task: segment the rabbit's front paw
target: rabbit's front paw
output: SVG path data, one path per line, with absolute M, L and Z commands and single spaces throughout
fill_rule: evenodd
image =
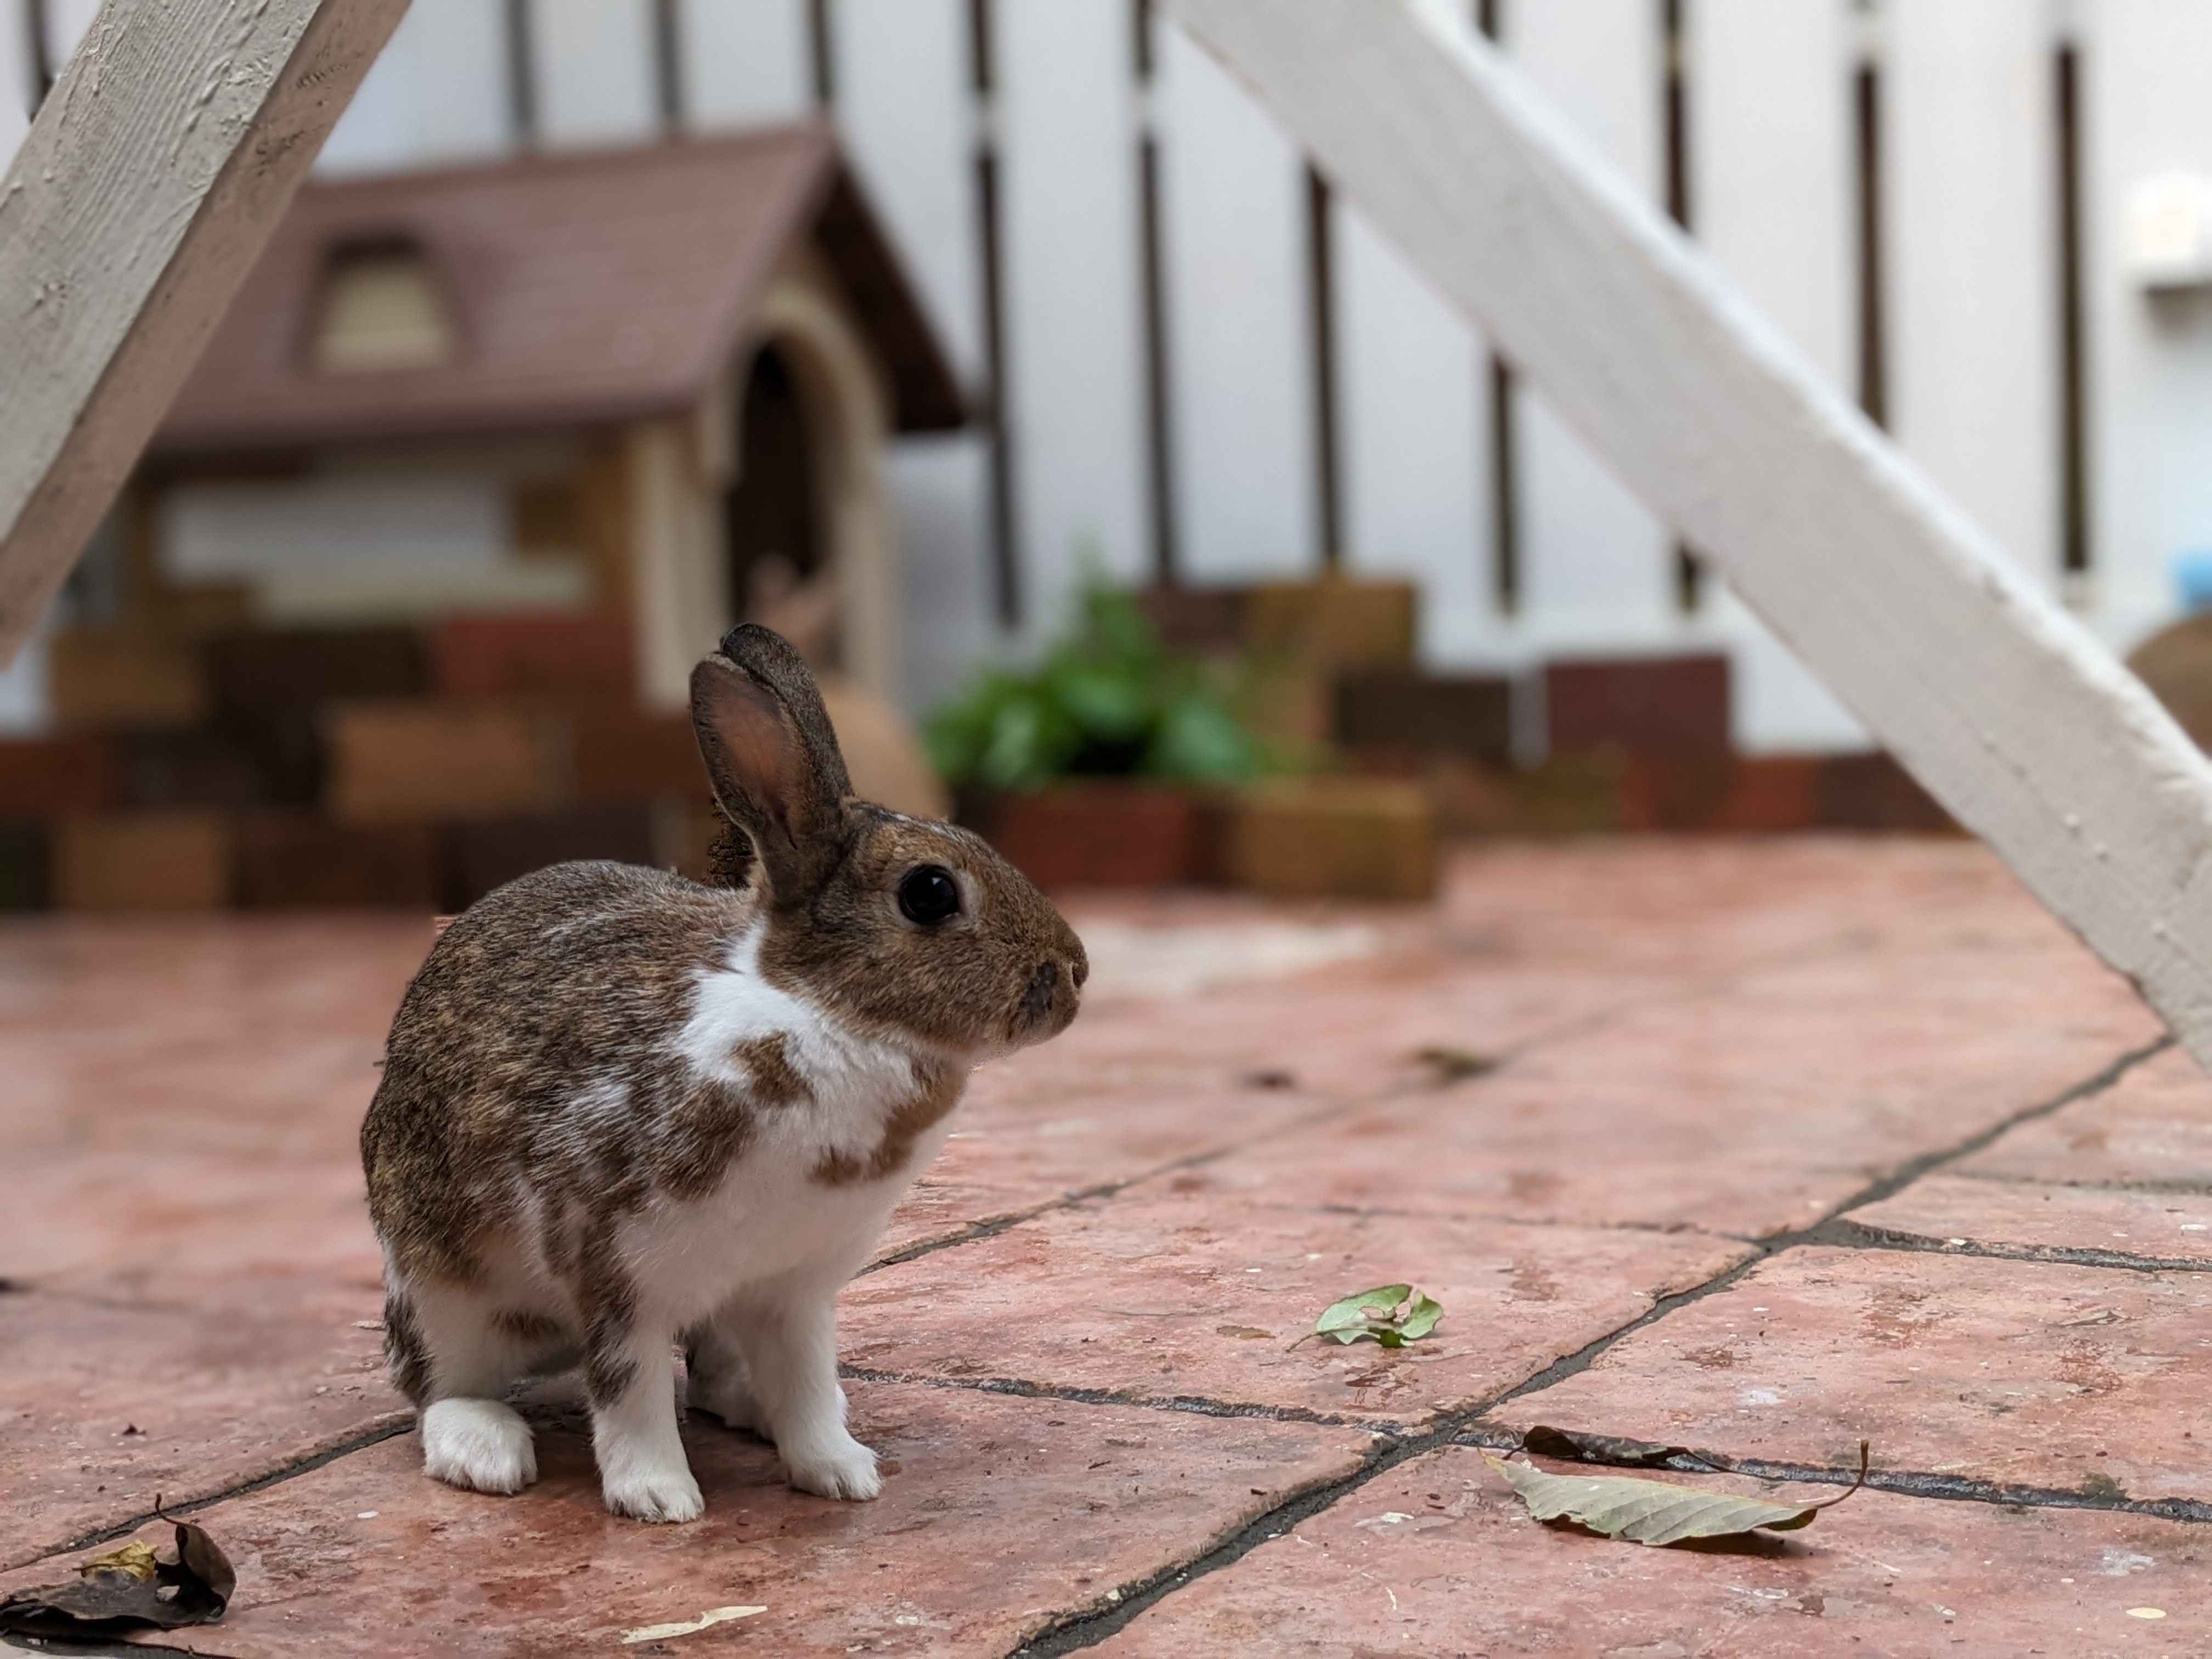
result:
M 433 1477 L 460 1488 L 495 1494 L 516 1493 L 538 1479 L 532 1431 L 517 1412 L 498 1401 L 449 1397 L 434 1401 L 423 1410 L 420 1423 L 426 1471 Z
M 698 1485 L 688 1468 L 679 1464 L 669 1468 L 641 1468 L 606 1476 L 602 1486 L 606 1509 L 616 1514 L 653 1522 L 684 1522 L 697 1519 L 703 1512 L 704 1504 Z
M 875 1453 L 848 1435 L 841 1435 L 839 1440 L 799 1454 L 786 1449 L 782 1460 L 787 1480 L 793 1487 L 827 1498 L 847 1500 L 866 1500 L 875 1498 L 881 1492 L 881 1479 L 877 1470 Z

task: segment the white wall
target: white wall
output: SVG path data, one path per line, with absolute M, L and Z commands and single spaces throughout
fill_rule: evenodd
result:
M 2174 553 L 2212 547 L 2212 293 L 2151 297 L 2126 267 L 2128 191 L 2144 176 L 2176 168 L 2212 176 L 2212 8 L 2199 0 L 2101 0 L 2084 46 L 2085 204 L 2089 230 L 2085 283 L 2090 319 L 2092 534 L 2100 632 L 2123 651 L 2172 615 L 2176 601 L 2168 567 Z
M 1246 93 L 1177 27 L 1159 29 L 1155 106 L 1162 169 L 1162 215 L 1178 555 L 1186 580 L 1200 582 L 1296 575 L 1318 568 L 1304 171 L 1300 157 Z
M 1533 388 L 1518 409 L 1521 465 L 1522 587 L 1528 629 L 1538 640 L 1571 649 L 1606 651 L 1661 647 L 1675 634 L 1671 542 L 1659 524 L 1622 488 Z M 1564 112 L 1603 157 L 1650 199 L 1661 196 L 1662 162 L 1659 16 L 1652 0 L 1527 0 L 1506 8 L 1504 45 L 1515 64 Z
M 799 118 L 811 112 L 813 88 L 805 0 L 682 0 L 678 12 L 684 106 L 688 124 L 696 130 L 708 131 Z
M 324 176 L 351 175 L 494 158 L 506 152 L 512 144 L 503 0 L 428 0 L 411 7 L 327 141 L 316 165 Z
M 1018 498 L 1030 632 L 1049 632 L 1060 623 L 1086 557 L 1121 581 L 1144 580 L 1149 574 L 1137 159 L 1127 0 L 1000 0 L 998 9 L 996 125 L 1002 156 L 1007 413 L 1021 435 Z
M 660 131 L 651 0 L 532 0 L 531 32 L 539 140 L 548 149 L 590 148 L 649 139 Z
M 3 169 L 20 144 L 27 128 L 35 89 L 33 65 L 29 62 L 27 24 L 21 9 L 26 0 L 0 0 L 0 169 Z
M 2046 8 L 2017 0 L 1893 0 L 1888 11 L 1884 106 L 1892 429 L 1910 454 L 2026 568 L 2056 581 L 2058 503 L 2057 331 L 2051 37 Z

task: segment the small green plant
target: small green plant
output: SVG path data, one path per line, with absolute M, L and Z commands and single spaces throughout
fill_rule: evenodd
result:
M 935 711 L 926 724 L 929 750 L 940 775 L 951 782 L 1021 793 L 1067 776 L 1137 776 L 1199 783 L 1228 783 L 1253 776 L 1266 768 L 1262 750 L 1233 712 L 1226 671 L 1166 647 L 1131 594 L 1094 580 L 1079 595 L 1073 625 L 1030 672 L 984 669 L 961 694 Z

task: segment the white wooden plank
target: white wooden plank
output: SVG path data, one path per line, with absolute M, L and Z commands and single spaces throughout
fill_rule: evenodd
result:
M 1522 588 L 1528 626 L 1548 637 L 1577 641 L 1580 649 L 1634 648 L 1668 638 L 1675 624 L 1670 545 L 1659 524 L 1538 394 L 1524 397 L 1518 412 L 1522 478 Z M 1504 44 L 1514 62 L 1638 192 L 1656 200 L 1662 177 L 1658 13 L 1652 0 L 1544 0 L 1506 7 Z
M 13 655 L 108 505 L 345 104 L 398 21 L 406 0 L 171 0 L 171 4 L 112 4 L 89 33 L 40 112 L 0 188 L 0 661 Z
M 1726 568 L 1741 592 L 1961 821 L 1989 840 L 2043 901 L 2141 989 L 2202 1061 L 2212 1057 L 2212 766 L 2133 678 L 1854 409 L 1502 62 L 1466 35 L 1447 0 L 1172 0 L 1179 17 L 1225 57 L 1459 307 L 1492 331 L 1623 476 Z
M 1149 572 L 1145 487 L 1139 235 L 1127 0 L 1000 0 L 998 9 L 997 128 L 1004 157 L 1004 253 L 1009 417 L 1012 426 L 1027 611 L 1034 630 L 1059 627 L 1086 558 L 1121 580 L 1139 580 Z
M 1199 582 L 1288 575 L 1313 570 L 1319 558 L 1303 159 L 1247 92 L 1176 28 L 1160 28 L 1156 91 L 1162 174 L 1164 254 L 1179 553 L 1186 579 Z
M 2129 197 L 2143 179 L 2173 169 L 2212 178 L 2212 97 L 2207 97 L 2203 66 L 2212 61 L 2212 9 L 2196 0 L 2102 0 L 2083 52 L 2087 213 L 2085 298 L 2090 325 L 2093 549 L 2098 629 L 2124 649 L 2172 615 L 2177 601 L 2169 564 L 2176 553 L 2212 547 L 2212 301 L 2201 292 L 2153 297 L 2130 262 Z
M 978 385 L 982 376 L 981 294 L 973 166 L 975 133 L 963 0 L 844 0 L 836 12 L 837 100 L 835 113 L 842 139 L 963 380 Z
M 2048 583 L 2056 579 L 2058 465 L 2054 127 L 2049 14 L 2014 0 L 1898 0 L 1889 8 L 1885 78 L 1887 241 L 1891 251 L 1889 371 L 1892 428 L 1909 453 L 2027 569 Z
M 592 148 L 642 141 L 658 134 L 660 125 L 650 0 L 532 0 L 531 41 L 539 139 L 548 149 Z
M 1492 593 L 1486 347 L 1357 210 L 1340 203 L 1337 218 L 1340 416 L 1348 561 L 1360 571 L 1415 579 L 1421 586 L 1421 655 L 1433 664 L 1462 664 L 1494 659 L 1500 630 Z
M 799 119 L 811 110 L 813 92 L 806 0 L 683 0 L 678 9 L 685 117 L 690 127 L 703 131 Z
M 963 685 L 979 662 L 1000 653 L 990 573 L 984 554 L 988 452 L 982 434 L 971 431 L 908 439 L 893 444 L 884 466 L 884 484 L 893 525 L 902 606 L 904 706 L 917 717 Z

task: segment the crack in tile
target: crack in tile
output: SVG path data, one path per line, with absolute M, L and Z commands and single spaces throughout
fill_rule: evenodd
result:
M 1816 1236 L 1805 1242 L 1845 1249 L 1933 1254 L 2061 1265 L 2080 1266 L 2148 1273 L 2181 1272 L 2200 1274 L 2212 1273 L 2212 1259 L 2166 1258 L 2100 1248 L 1977 1242 L 1958 1243 L 1877 1226 L 1842 1217 L 1813 1231 Z
M 1094 1406 L 1161 1410 L 1226 1419 L 1253 1419 L 1364 1430 L 1396 1438 L 1409 1433 L 1405 1425 L 1391 1421 L 1315 1411 L 1309 1408 L 1222 1401 L 1202 1395 L 1159 1395 L 1111 1389 L 1066 1387 L 1008 1377 L 952 1377 L 868 1369 L 841 1364 L 841 1377 L 874 1383 L 915 1385 Z

